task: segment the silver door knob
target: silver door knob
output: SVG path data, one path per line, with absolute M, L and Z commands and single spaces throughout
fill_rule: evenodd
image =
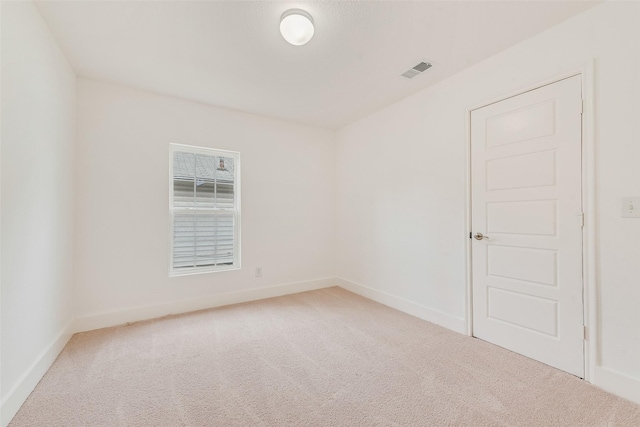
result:
M 482 234 L 483 233 L 477 232 L 473 237 L 477 240 L 489 239 L 489 237 Z

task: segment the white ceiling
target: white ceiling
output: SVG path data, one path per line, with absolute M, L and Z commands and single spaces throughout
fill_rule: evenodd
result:
M 206 103 L 331 129 L 336 129 L 451 75 L 593 6 L 596 2 L 568 1 L 355 1 L 198 1 L 38 1 L 38 8 L 79 76 L 116 82 L 143 89 Z M 303 8 L 313 15 L 316 33 L 309 44 L 299 47 L 287 44 L 279 34 L 279 16 L 291 7 Z M 423 60 L 431 61 L 434 67 L 411 80 L 400 77 L 401 73 Z

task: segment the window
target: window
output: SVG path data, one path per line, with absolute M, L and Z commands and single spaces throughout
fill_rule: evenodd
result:
M 240 174 L 239 153 L 235 152 L 171 144 L 170 149 L 170 201 L 171 237 L 170 276 L 213 271 L 240 269 Z

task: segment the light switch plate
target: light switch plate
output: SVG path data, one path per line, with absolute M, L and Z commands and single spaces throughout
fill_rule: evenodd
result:
M 627 197 L 622 199 L 622 218 L 640 218 L 640 197 Z

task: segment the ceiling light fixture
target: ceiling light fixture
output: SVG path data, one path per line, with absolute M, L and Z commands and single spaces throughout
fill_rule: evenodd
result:
M 280 24 L 280 31 L 284 39 L 289 43 L 296 46 L 300 46 L 305 44 L 310 41 L 314 34 L 314 28 L 313 19 L 311 15 L 305 11 L 300 9 L 289 9 L 282 14 Z

